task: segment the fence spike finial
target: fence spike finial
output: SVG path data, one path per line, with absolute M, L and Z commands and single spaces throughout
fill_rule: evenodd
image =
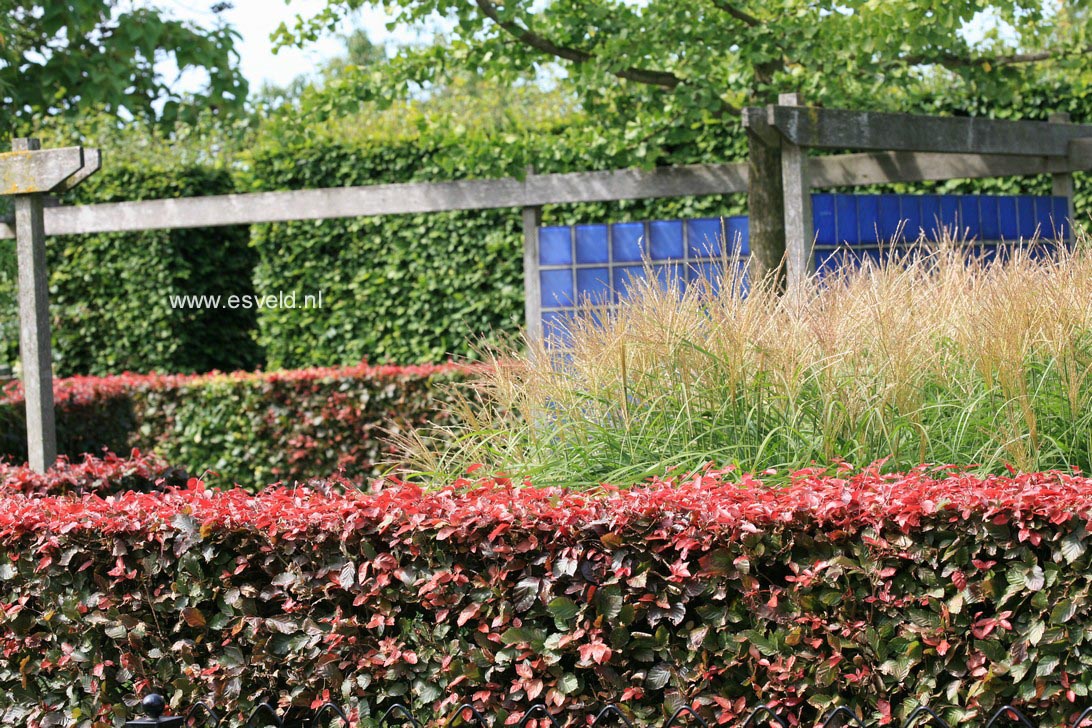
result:
M 554 728 L 560 728 L 560 726 L 552 714 L 550 714 L 545 704 L 540 702 L 533 705 L 526 711 L 516 726 L 516 728 L 525 728 L 527 722 L 537 713 L 541 713 L 547 719 L 548 719 Z
M 416 718 L 408 707 L 400 703 L 396 703 L 386 710 L 379 722 L 384 725 L 388 723 L 393 713 L 398 712 L 402 714 L 407 719 L 417 728 L 422 728 L 420 721 Z
M 708 728 L 708 725 L 705 720 L 701 718 L 695 710 L 688 705 L 683 705 L 675 710 L 668 720 L 663 724 L 662 728 L 672 728 L 678 718 L 685 712 L 687 712 L 700 724 L 701 728 Z
M 350 725 L 350 721 L 344 711 L 339 706 L 332 702 L 327 701 L 317 709 L 311 717 L 311 721 L 309 725 L 313 728 L 317 728 L 321 726 L 320 719 L 327 712 L 332 713 L 341 720 L 343 724 L 346 728 Z
M 740 728 L 751 728 L 760 715 L 765 715 L 770 719 L 778 723 L 781 728 L 789 728 L 788 724 L 781 716 L 776 713 L 768 706 L 763 705 L 751 712 Z
M 1011 705 L 1007 704 L 997 710 L 992 716 L 986 724 L 985 728 L 992 728 L 995 722 L 997 722 L 1003 715 L 1007 714 L 1011 716 L 1025 728 L 1036 728 L 1022 712 Z
M 831 710 L 821 722 L 820 728 L 829 728 L 839 716 L 847 716 L 846 720 L 856 724 L 860 728 L 866 728 L 866 726 L 856 713 L 846 706 L 842 705 Z
M 482 714 L 470 703 L 463 703 L 455 709 L 446 723 L 446 728 L 451 728 L 455 721 L 461 719 L 463 712 L 469 710 L 472 715 L 472 720 L 478 724 L 482 728 L 488 728 L 488 723 Z
M 190 721 L 195 715 L 199 709 L 204 717 L 201 725 L 207 725 L 210 720 L 212 721 L 212 728 L 219 728 L 223 719 L 207 704 L 202 701 L 198 701 L 189 708 L 183 715 L 185 723 L 188 727 Z
M 245 728 L 253 725 L 253 721 L 263 712 L 267 713 L 270 719 L 273 721 L 276 728 L 283 728 L 283 723 L 276 711 L 269 703 L 263 702 L 256 706 L 244 724 Z M 264 724 L 257 724 L 258 727 Z

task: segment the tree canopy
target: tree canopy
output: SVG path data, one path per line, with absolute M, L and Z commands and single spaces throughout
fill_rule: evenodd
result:
M 1088 13 L 1072 4 L 1037 0 L 648 0 L 642 3 L 620 0 L 399 0 L 384 4 L 396 12 L 396 23 L 424 27 L 441 17 L 451 30 L 440 43 L 403 49 L 382 76 L 372 73 L 360 88 L 374 94 L 390 93 L 413 83 L 429 86 L 458 67 L 505 80 L 533 77 L 558 67 L 560 83 L 570 89 L 588 114 L 609 124 L 614 120 L 673 129 L 676 142 L 713 120 L 736 116 L 743 106 L 772 101 L 779 92 L 800 91 L 808 100 L 830 105 L 893 111 L 915 105 L 933 89 L 959 87 L 969 95 L 1002 96 L 1023 83 L 1030 67 L 1083 70 L 1091 50 Z M 305 43 L 367 0 L 330 0 L 325 11 L 281 33 Z
M 184 106 L 194 109 L 240 109 L 245 100 L 248 84 L 239 72 L 234 47 L 237 33 L 225 24 L 208 29 L 167 16 L 153 8 L 117 0 L 66 0 L 27 2 L 0 0 L 0 94 L 9 126 L 20 120 L 93 111 L 175 121 Z M 164 77 L 157 63 L 171 59 L 179 70 L 202 69 L 209 75 L 204 90 L 186 97 L 175 88 L 174 79 Z

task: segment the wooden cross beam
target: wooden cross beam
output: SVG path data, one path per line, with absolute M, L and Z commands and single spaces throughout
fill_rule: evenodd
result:
M 25 400 L 29 464 L 36 472 L 43 472 L 55 462 L 57 453 L 52 380 L 51 337 L 48 303 L 48 283 L 42 194 L 66 191 L 74 187 L 99 168 L 101 160 L 98 150 L 88 150 L 78 147 L 42 150 L 37 139 L 20 138 L 12 141 L 13 152 L 0 154 L 0 194 L 14 197 L 20 326 L 20 354 Z
M 1019 156 L 1067 156 L 1070 141 L 1092 137 L 1092 125 L 1028 121 L 1001 120 L 972 117 L 937 117 L 911 114 L 868 112 L 800 106 L 784 103 L 766 108 L 768 124 L 791 144 L 800 147 L 835 149 L 881 150 L 967 154 L 997 154 Z

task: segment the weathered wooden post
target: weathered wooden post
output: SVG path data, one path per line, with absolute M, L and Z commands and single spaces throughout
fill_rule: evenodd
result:
M 0 155 L 0 193 L 14 198 L 18 274 L 20 330 L 20 355 L 25 399 L 29 464 L 35 471 L 44 472 L 57 459 L 52 380 L 51 339 L 48 300 L 48 283 L 42 196 L 46 193 L 69 190 L 99 168 L 100 157 L 97 150 L 84 150 L 81 146 L 41 151 L 38 139 L 21 138 L 13 140 L 13 152 Z
M 1075 221 L 1074 194 L 1075 190 L 1073 173 L 1069 172 L 1052 174 L 1052 196 L 1065 196 L 1067 200 L 1067 221 L 1055 221 L 1056 226 L 1065 225 L 1065 239 L 1071 242 L 1075 240 L 1075 231 L 1074 227 Z M 1070 123 L 1070 115 L 1065 112 L 1057 112 L 1050 114 L 1048 121 L 1052 123 Z M 1044 235 L 1049 231 L 1043 231 Z
M 787 285 L 789 291 L 800 290 L 815 270 L 813 225 L 809 163 L 806 149 L 783 139 L 781 147 L 781 172 L 784 200 L 784 222 L 787 265 Z M 779 95 L 779 106 L 804 106 L 802 96 L 795 93 Z
M 743 114 L 743 125 L 747 133 L 748 147 L 748 193 L 749 238 L 748 275 L 754 282 L 773 274 L 777 288 L 784 289 L 785 236 L 784 217 L 784 197 L 782 185 L 780 136 L 767 120 L 767 108 L 747 108 Z
M 541 224 L 541 207 L 535 206 L 522 207 L 522 219 L 524 244 L 523 255 L 526 334 L 531 341 L 541 341 L 543 336 L 541 305 L 541 284 L 539 276 L 539 258 L 538 229 Z

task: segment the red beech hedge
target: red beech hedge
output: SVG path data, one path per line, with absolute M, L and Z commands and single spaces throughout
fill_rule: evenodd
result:
M 378 366 L 362 365 L 272 372 L 190 375 L 122 375 L 106 377 L 75 377 L 56 381 L 59 450 L 75 459 L 85 453 L 155 451 L 171 463 L 199 474 L 210 469 L 228 481 L 252 488 L 276 481 L 292 482 L 341 472 L 355 480 L 367 480 L 379 474 L 380 464 L 388 459 L 385 431 L 421 427 L 427 422 L 444 422 L 448 416 L 444 387 L 469 375 L 471 368 L 452 365 Z M 17 463 L 26 461 L 24 404 L 19 383 L 12 383 L 0 398 L 0 453 Z
M 145 492 L 162 490 L 166 487 L 187 485 L 188 477 L 184 470 L 169 465 L 160 457 L 133 451 L 129 458 L 123 458 L 107 452 L 101 459 L 86 455 L 81 460 L 73 462 L 63 455 L 47 473 L 37 473 L 27 465 L 16 465 L 0 462 L 0 496 L 18 494 L 38 496 L 93 493 L 102 496 L 128 491 Z
M 778 705 L 804 725 L 833 704 L 849 704 L 883 726 L 925 701 L 952 722 L 980 719 L 1003 703 L 1014 702 L 1047 726 L 1070 720 L 1087 703 L 1092 674 L 1089 531 L 1092 527 L 1092 479 L 1059 473 L 983 478 L 936 470 L 905 475 L 797 473 L 791 485 L 778 489 L 718 472 L 593 494 L 521 487 L 502 479 L 463 481 L 435 493 L 396 483 L 362 493 L 335 481 L 318 488 L 216 491 L 197 481 L 165 493 L 36 497 L 13 493 L 0 499 L 1 718 L 4 725 L 117 725 L 134 696 L 160 686 L 177 708 L 205 696 L 244 708 L 261 698 L 305 706 L 326 696 L 373 713 L 386 697 L 406 701 L 422 714 L 442 715 L 464 699 L 511 725 L 533 701 L 544 701 L 561 721 L 581 719 L 603 701 L 624 701 L 638 720 L 654 721 L 685 702 L 723 725 L 757 704 Z

